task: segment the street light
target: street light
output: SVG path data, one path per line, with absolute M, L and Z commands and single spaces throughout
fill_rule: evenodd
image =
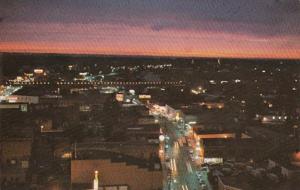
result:
M 99 184 L 98 179 L 98 172 L 96 169 L 95 174 L 95 175 L 93 183 L 93 190 L 98 190 L 98 182 Z
M 294 125 L 293 127 L 294 131 L 294 137 L 296 137 L 296 132 L 298 128 L 298 125 Z
M 40 126 L 41 132 L 43 132 L 44 126 L 42 125 Z
M 160 135 L 159 138 L 160 142 L 163 142 L 165 140 L 165 136 L 164 135 Z

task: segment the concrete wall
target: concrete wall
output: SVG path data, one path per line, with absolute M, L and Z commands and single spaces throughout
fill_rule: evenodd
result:
M 163 178 L 162 171 L 150 171 L 147 169 L 138 168 L 137 166 L 133 165 L 127 165 L 124 163 L 113 163 L 109 160 L 73 160 L 71 164 L 71 184 L 77 184 L 90 183 L 92 188 L 92 183 L 94 176 L 94 172 L 95 170 L 99 171 L 99 185 L 101 186 L 106 185 L 110 185 L 127 184 L 131 190 L 147 190 L 162 189 L 162 184 Z

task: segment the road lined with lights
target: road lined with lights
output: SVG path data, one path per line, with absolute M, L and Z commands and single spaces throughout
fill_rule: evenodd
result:
M 22 88 L 21 86 L 3 86 L 2 88 L 1 86 L 0 95 L 0 101 L 7 100 L 5 99 L 14 93 Z
M 181 81 L 141 81 L 137 82 L 133 81 L 58 81 L 54 82 L 46 81 L 32 81 L 28 82 L 18 81 L 7 81 L 6 80 L 5 85 L 18 86 L 36 86 L 34 85 L 43 86 L 47 86 L 51 85 L 60 86 L 74 86 L 89 85 L 93 85 L 112 86 L 135 86 L 146 85 L 163 86 L 167 85 L 168 86 L 184 86 L 185 84 Z
M 162 152 L 161 157 L 163 161 L 163 165 L 167 165 L 170 163 L 164 162 L 171 158 L 176 160 L 178 165 L 174 169 L 174 161 L 172 160 L 170 171 L 171 171 L 171 175 L 163 175 L 168 177 L 164 179 L 165 188 L 163 189 L 170 190 L 176 190 L 180 189 L 185 190 L 194 190 L 198 189 L 205 190 L 213 190 L 208 180 L 207 174 L 209 169 L 201 166 L 204 160 L 204 148 L 201 139 L 193 137 L 192 127 L 188 124 L 186 124 L 184 120 L 180 118 L 175 114 L 170 114 L 165 107 L 153 104 L 148 104 L 147 106 L 152 114 L 157 117 L 161 117 L 160 122 L 162 125 L 166 137 L 162 144 L 160 145 L 165 147 L 159 151 Z M 169 173 L 164 170 L 169 167 L 163 167 L 164 173 Z
M 187 132 L 184 130 L 180 124 L 176 122 L 172 122 L 162 117 L 161 121 L 162 125 L 164 122 L 165 134 L 166 137 L 163 143 L 164 148 L 163 157 L 163 169 L 166 177 L 164 181 L 164 189 L 169 190 L 195 190 L 202 189 L 210 190 L 212 189 L 208 181 L 207 174 L 206 170 L 201 171 L 201 167 L 198 162 L 199 158 L 197 158 L 193 153 L 191 157 L 190 151 L 195 152 L 197 147 L 197 141 L 193 142 L 192 143 L 193 139 L 187 136 Z M 186 139 L 186 138 L 188 138 L 189 144 Z M 187 145 L 190 144 L 190 146 Z

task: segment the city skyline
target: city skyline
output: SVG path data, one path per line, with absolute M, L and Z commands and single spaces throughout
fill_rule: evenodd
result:
M 0 94 L 0 164 L 4 170 L 0 176 L 0 189 L 28 189 L 39 184 L 40 189 L 82 190 L 86 189 L 159 190 L 214 190 L 227 188 L 249 190 L 257 189 L 276 190 L 290 190 L 299 187 L 300 154 L 299 150 L 300 68 L 299 60 L 194 59 L 185 59 L 76 55 L 0 53 L 2 60 Z
M 244 190 L 293 190 L 300 188 L 300 11 L 300 0 L 112 0 L 32 0 L 28 1 L 12 0 L 0 0 L 0 190 L 89 190 L 223 190 L 227 189 Z

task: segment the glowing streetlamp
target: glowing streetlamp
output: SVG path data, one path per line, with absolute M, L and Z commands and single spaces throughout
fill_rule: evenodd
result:
M 93 183 L 93 190 L 98 190 L 98 182 L 99 184 L 98 177 L 98 171 L 95 171 L 95 175 Z
M 40 126 L 41 132 L 43 132 L 44 126 L 42 125 Z
M 160 135 L 159 137 L 159 141 L 162 142 L 165 140 L 165 136 L 164 135 Z
M 178 112 L 177 111 L 175 118 L 176 121 L 178 122 L 180 120 L 180 116 Z

